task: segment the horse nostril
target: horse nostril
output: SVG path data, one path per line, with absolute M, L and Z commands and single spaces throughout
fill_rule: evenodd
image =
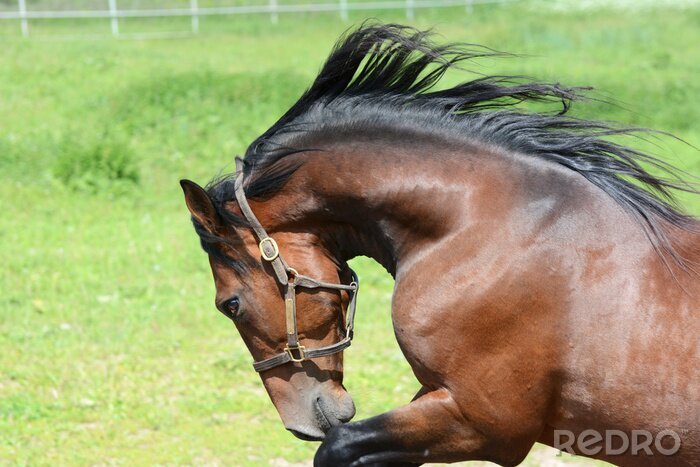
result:
M 319 426 L 325 433 L 329 430 L 334 426 L 340 423 L 336 418 L 332 416 L 321 397 L 316 397 L 314 405 L 314 409 Z

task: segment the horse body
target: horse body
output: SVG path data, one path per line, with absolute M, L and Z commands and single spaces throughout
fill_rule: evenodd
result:
M 622 465 L 697 465 L 700 460 L 700 320 L 696 310 L 700 295 L 700 277 L 691 269 L 700 259 L 700 224 L 621 180 L 620 174 L 662 190 L 671 185 L 642 171 L 628 149 L 557 130 L 601 128 L 555 117 L 528 119 L 519 114 L 479 113 L 465 119 L 459 133 L 454 131 L 452 117 L 434 122 L 422 108 L 437 100 L 436 108 L 467 108 L 496 96 L 566 95 L 566 91 L 539 86 L 503 89 L 478 81 L 422 99 L 414 95 L 419 72 L 444 56 L 445 49 L 429 49 L 421 36 L 408 38 L 387 27 L 361 30 L 339 45 L 315 83 L 295 107 L 251 147 L 246 158 L 246 193 L 253 211 L 293 268 L 325 281 L 347 283 L 347 261 L 359 255 L 373 257 L 396 279 L 391 311 L 396 338 L 422 387 L 410 404 L 366 420 L 346 424 L 355 411 L 342 385 L 342 358 L 338 354 L 281 366 L 260 375 L 287 428 L 303 439 L 324 439 L 314 461 L 318 466 L 399 465 L 481 459 L 512 466 L 522 461 L 536 441 L 557 446 L 557 430 L 566 430 L 578 438 L 588 430 L 621 432 L 674 430 L 682 446 L 673 456 L 627 450 L 613 456 L 572 445 L 574 451 Z M 231 195 L 231 182 L 224 178 L 206 192 L 191 182 L 183 183 L 187 202 L 204 246 L 210 254 L 220 305 L 233 295 L 247 306 L 243 316 L 222 310 L 234 320 L 256 361 L 278 353 L 285 331 L 282 298 L 268 265 L 259 261 L 256 242 Z M 298 335 L 309 348 L 332 344 L 342 333 L 338 318 L 349 299 L 341 292 L 299 293 Z M 376 110 L 377 88 L 385 89 L 394 120 L 389 121 Z M 348 84 L 366 57 L 370 60 L 357 84 Z M 415 62 L 405 62 L 414 51 L 424 53 Z M 372 47 L 389 40 L 388 53 Z
M 689 454 L 688 466 L 697 458 L 700 397 L 698 335 L 700 327 L 694 308 L 700 295 L 700 282 L 686 272 L 668 268 L 633 219 L 608 197 L 573 172 L 520 155 L 482 148 L 460 154 L 447 144 L 416 149 L 422 143 L 414 138 L 409 144 L 379 140 L 363 146 L 352 140 L 346 148 L 336 139 L 317 156 L 311 154 L 280 195 L 283 200 L 269 216 L 271 230 L 293 228 L 285 215 L 312 191 L 316 198 L 308 212 L 293 211 L 294 229 L 311 233 L 317 225 L 345 225 L 333 235 L 347 239 L 342 251 L 332 252 L 344 261 L 363 254 L 382 262 L 396 279 L 391 313 L 398 342 L 422 386 L 421 398 L 445 398 L 446 411 L 461 414 L 441 431 L 438 414 L 421 417 L 411 413 L 410 424 L 415 431 L 432 430 L 430 461 L 444 461 L 487 458 L 505 464 L 518 462 L 537 440 L 552 445 L 554 428 L 579 434 L 585 430 L 674 430 L 685 433 L 684 448 Z M 455 442 L 454 425 L 468 420 L 469 431 L 462 426 L 455 437 L 467 445 L 461 453 L 452 446 L 443 454 L 436 449 L 437 440 Z M 401 416 L 397 416 L 397 439 L 405 442 L 408 436 Z M 394 414 L 382 418 L 381 431 L 385 436 Z M 489 434 L 487 438 L 470 441 L 470 431 Z M 670 458 L 671 465 L 683 465 L 680 456 Z M 620 464 L 626 461 L 617 455 L 612 461 Z M 491 452 L 494 438 L 502 442 Z

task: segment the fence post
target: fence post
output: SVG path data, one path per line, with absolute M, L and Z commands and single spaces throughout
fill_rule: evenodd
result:
M 199 33 L 199 25 L 198 4 L 198 0 L 190 0 L 191 16 L 191 23 L 192 31 L 195 35 Z
M 340 16 L 342 21 L 348 21 L 348 5 L 347 0 L 339 0 L 339 4 Z
M 466 12 L 471 14 L 474 10 L 473 0 L 466 0 L 466 4 L 465 8 Z
M 21 18 L 21 29 L 23 37 L 28 37 L 29 33 L 26 6 L 25 0 L 18 0 L 18 8 L 19 14 Z
M 406 15 L 407 19 L 412 20 L 413 20 L 415 16 L 414 11 L 414 0 L 406 0 Z
M 113 36 L 119 36 L 119 27 L 117 13 L 117 0 L 109 0 L 109 7 L 111 22 L 111 29 Z
M 277 24 L 279 19 L 277 5 L 278 5 L 277 0 L 269 0 L 269 7 L 271 14 L 270 19 L 272 23 L 273 24 Z

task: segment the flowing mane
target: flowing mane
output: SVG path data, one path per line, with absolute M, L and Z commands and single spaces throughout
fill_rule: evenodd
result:
M 348 33 L 339 40 L 312 85 L 280 119 L 250 145 L 245 155 L 246 195 L 251 198 L 270 196 L 280 189 L 299 166 L 298 158 L 287 158 L 291 154 L 313 150 L 320 136 L 356 135 L 378 130 L 397 132 L 429 132 L 469 141 L 480 141 L 528 156 L 537 157 L 577 172 L 606 193 L 637 220 L 657 250 L 684 265 L 683 256 L 675 250 L 666 233 L 668 226 L 697 232 L 697 220 L 676 207 L 673 190 L 697 193 L 696 189 L 681 178 L 677 169 L 656 157 L 612 141 L 608 137 L 648 130 L 615 126 L 607 123 L 578 119 L 568 115 L 572 102 L 581 98 L 586 88 L 564 87 L 558 84 L 537 83 L 518 76 L 482 76 L 446 89 L 436 90 L 435 86 L 447 71 L 475 58 L 507 55 L 484 47 L 468 44 L 435 45 L 430 39 L 431 33 L 399 25 L 378 25 L 368 24 Z M 225 212 L 224 203 L 233 199 L 233 179 L 229 176 L 213 181 L 207 189 L 217 208 L 227 221 L 240 225 L 244 221 Z M 560 103 L 561 107 L 556 113 L 526 112 L 516 106 L 525 101 Z M 198 228 L 204 248 L 211 253 L 217 240 Z

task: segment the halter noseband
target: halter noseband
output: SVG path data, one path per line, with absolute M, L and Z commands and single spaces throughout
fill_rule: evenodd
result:
M 257 373 L 291 362 L 299 362 L 340 352 L 350 346 L 353 335 L 353 327 L 357 293 L 359 289 L 359 281 L 355 272 L 351 268 L 352 281 L 350 285 L 326 283 L 298 273 L 295 269 L 288 266 L 280 254 L 278 245 L 273 238 L 268 235 L 254 214 L 247 201 L 243 187 L 243 160 L 236 157 L 236 167 L 237 175 L 235 180 L 234 189 L 236 198 L 243 215 L 250 225 L 259 241 L 259 248 L 263 260 L 271 264 L 277 280 L 284 288 L 287 342 L 283 352 L 264 360 L 252 364 Z M 300 344 L 298 335 L 296 311 L 296 287 L 308 289 L 322 288 L 336 290 L 346 290 L 350 295 L 350 300 L 347 308 L 345 337 L 337 343 L 308 350 Z

